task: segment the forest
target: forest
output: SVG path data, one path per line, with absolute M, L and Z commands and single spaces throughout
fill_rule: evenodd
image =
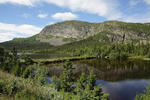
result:
M 104 43 L 98 44 L 97 42 L 93 42 L 91 39 L 92 42 L 89 41 L 91 40 L 84 40 L 86 41 L 82 41 L 65 45 L 57 47 L 53 47 L 49 49 L 37 50 L 36 53 L 55 54 L 64 54 L 69 55 L 73 57 L 78 56 L 94 56 L 98 55 L 102 57 L 101 58 L 109 57 L 111 59 L 117 60 L 126 59 L 130 57 L 142 57 L 149 58 L 150 56 L 150 44 L 148 43 L 145 44 L 140 42 L 136 43 L 136 46 L 134 42 L 128 43 L 114 43 L 110 44 L 108 43 Z
M 87 75 L 84 73 L 81 74 L 80 78 L 74 77 L 73 69 L 74 71 L 74 69 L 70 61 L 66 61 L 63 66 L 63 71 L 59 77 L 56 76 L 52 77 L 51 84 L 47 83 L 46 79 L 48 76 L 48 72 L 49 68 L 45 66 L 41 66 L 40 63 L 35 63 L 29 56 L 24 54 L 20 55 L 17 55 L 17 50 L 14 48 L 10 51 L 0 48 L 0 96 L 1 100 L 53 100 L 109 100 L 109 94 L 103 92 L 101 86 L 101 85 L 96 84 L 96 78 L 92 71 L 91 71 L 89 75 Z M 144 94 L 140 94 L 135 97 L 135 100 L 148 100 L 150 91 L 150 88 L 148 87 Z M 137 54 L 142 54 L 146 51 L 144 50 L 149 50 L 149 49 L 145 47 L 142 52 L 137 52 Z M 134 45 L 131 50 L 136 50 Z M 122 48 L 127 48 L 129 47 L 122 46 Z M 135 46 L 140 48 L 139 46 Z M 134 51 L 130 51 L 131 53 Z M 117 50 L 119 50 L 118 47 Z
M 71 62 L 67 61 L 63 66 L 63 70 L 62 74 L 58 77 L 54 77 L 52 78 L 52 82 L 53 83 L 49 84 L 46 82 L 46 78 L 48 74 L 48 68 L 44 66 L 40 66 L 39 64 L 35 64 L 32 60 L 31 58 L 26 55 L 17 56 L 17 51 L 14 47 L 11 52 L 7 51 L 2 48 L 0 48 L 0 96 L 1 100 L 9 100 L 13 99 L 18 100 L 108 100 L 108 94 L 102 92 L 101 86 L 96 84 L 96 79 L 95 75 L 91 72 L 90 75 L 86 76 L 83 72 L 79 79 L 75 78 L 73 74 L 73 69 Z

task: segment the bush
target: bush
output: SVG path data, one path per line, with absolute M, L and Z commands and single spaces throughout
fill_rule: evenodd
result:
M 72 87 L 74 80 L 74 79 L 73 75 L 74 77 L 73 73 L 73 69 L 72 65 L 68 60 L 63 66 L 63 71 L 61 75 L 60 76 L 60 86 L 61 90 L 64 90 L 66 92 L 71 92 L 73 88 Z
M 76 100 L 108 100 L 108 95 L 107 95 L 103 93 L 101 88 L 100 85 L 96 85 L 96 79 L 94 74 L 93 73 L 89 73 L 91 74 L 86 78 L 86 75 L 83 73 L 80 77 L 80 78 L 77 82 L 76 88 L 75 91 L 77 95 L 78 99 Z
M 145 92 L 146 93 L 136 95 L 135 100 L 150 100 L 150 85 L 149 88 L 148 86 Z
M 67 61 L 64 65 L 63 72 L 60 76 L 59 78 L 55 77 L 53 78 L 52 83 L 55 88 L 62 94 L 65 100 L 108 100 L 108 95 L 104 94 L 102 91 L 101 87 L 98 85 L 96 85 L 96 80 L 95 75 L 91 72 L 89 76 L 86 76 L 83 72 L 82 75 L 81 75 L 79 80 L 77 80 L 77 82 L 72 78 L 73 74 L 73 71 L 72 64 L 68 62 Z
M 7 94 L 10 95 L 8 96 L 13 95 L 19 91 L 20 87 L 18 86 L 17 85 L 16 80 L 11 80 L 11 81 L 7 83 L 5 88 L 7 92 Z
M 0 79 L 0 93 L 3 93 L 4 91 L 4 87 L 5 83 L 4 80 Z
M 40 66 L 35 64 L 36 65 L 32 65 L 28 67 L 27 67 L 23 73 L 22 77 L 25 78 L 30 78 L 35 80 L 33 81 L 40 82 L 38 83 L 42 85 L 46 84 L 46 79 L 48 72 L 49 69 L 48 68 L 44 66 Z
M 17 98 L 23 97 L 27 96 L 28 99 L 26 100 L 32 100 L 32 99 L 29 98 L 34 98 L 33 100 L 59 100 L 63 100 L 63 99 L 59 92 L 56 91 L 53 87 L 49 86 L 50 87 L 44 86 L 40 86 L 42 85 L 38 83 L 33 81 L 34 80 L 29 79 L 25 79 L 17 77 L 14 76 L 7 73 L 5 73 L 1 71 L 0 72 L 0 88 L 1 90 L 2 88 L 3 94 L 6 94 L 14 96 L 16 95 Z M 17 100 L 21 100 L 23 99 L 19 99 Z
M 126 60 L 128 58 L 128 54 L 124 52 L 119 52 L 121 53 L 117 52 L 113 52 L 109 54 L 110 57 L 115 60 Z
M 150 58 L 150 51 L 146 56 L 149 58 Z
M 30 66 L 28 67 L 27 67 L 23 73 L 23 78 L 33 78 L 35 75 L 35 70 L 36 70 L 34 66 Z

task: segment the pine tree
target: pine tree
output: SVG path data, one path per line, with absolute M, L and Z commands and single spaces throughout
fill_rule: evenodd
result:
M 61 89 L 62 89 L 66 92 L 70 92 L 72 89 L 73 81 L 74 83 L 73 70 L 75 68 L 73 68 L 71 63 L 68 61 L 63 65 L 63 72 L 60 77 Z

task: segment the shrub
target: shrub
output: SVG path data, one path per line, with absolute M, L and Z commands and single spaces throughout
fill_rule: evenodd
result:
M 29 97 L 28 99 L 26 100 L 30 100 L 29 98 L 34 98 L 33 100 L 63 100 L 63 99 L 59 92 L 56 91 L 53 87 L 49 86 L 50 87 L 45 86 L 41 86 L 41 84 L 37 83 L 30 79 L 25 79 L 17 77 L 14 76 L 7 73 L 5 73 L 1 71 L 0 72 L 0 87 L 3 87 L 1 88 L 0 89 L 4 90 L 3 91 L 3 93 L 14 96 L 16 95 L 16 97 L 25 97 L 25 96 Z M 21 100 L 23 99 L 19 99 L 17 100 Z
M 150 100 L 150 86 L 148 87 L 147 88 L 143 94 L 140 94 L 136 95 L 135 100 Z
M 23 73 L 23 78 L 33 78 L 35 75 L 35 67 L 34 66 L 31 66 L 27 67 Z
M 63 73 L 61 74 L 59 78 L 55 77 L 53 78 L 52 83 L 55 88 L 62 94 L 64 99 L 67 100 L 108 100 L 108 95 L 104 94 L 102 91 L 101 87 L 98 85 L 96 85 L 96 80 L 95 75 L 91 72 L 89 76 L 87 77 L 83 72 L 82 75 L 81 75 L 79 80 L 77 80 L 77 82 L 72 78 L 73 72 L 72 64 L 68 62 L 67 61 L 64 65 Z

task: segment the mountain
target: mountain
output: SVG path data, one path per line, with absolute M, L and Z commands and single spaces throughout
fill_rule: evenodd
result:
M 142 23 L 129 23 L 117 21 L 108 21 L 101 23 L 92 23 L 80 21 L 73 20 L 71 21 L 67 21 L 61 22 L 51 25 L 46 26 L 40 33 L 29 38 L 16 38 L 10 41 L 5 42 L 0 44 L 0 46 L 3 46 L 7 48 L 11 48 L 11 47 L 15 46 L 19 48 L 26 49 L 39 49 L 48 48 L 56 46 L 60 46 L 66 44 L 73 43 L 81 41 L 88 40 L 89 38 L 93 38 L 96 41 L 101 43 L 102 42 L 107 42 L 111 43 L 115 42 L 119 43 L 126 42 L 135 42 L 150 43 L 150 23 L 140 24 Z

